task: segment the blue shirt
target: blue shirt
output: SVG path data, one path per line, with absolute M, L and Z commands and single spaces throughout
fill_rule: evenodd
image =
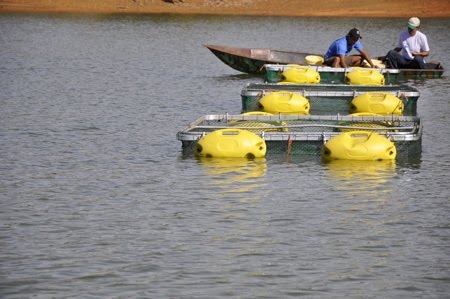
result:
M 359 39 L 354 45 L 350 45 L 347 41 L 347 40 L 346 36 L 343 37 L 338 39 L 333 42 L 330 46 L 327 52 L 324 57 L 326 59 L 331 57 L 336 56 L 342 55 L 347 56 L 351 51 L 354 48 L 360 52 L 363 48 L 362 44 Z

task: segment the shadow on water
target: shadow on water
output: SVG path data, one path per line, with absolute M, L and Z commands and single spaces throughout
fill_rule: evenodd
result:
M 225 82 L 232 81 L 240 81 L 241 84 L 243 80 L 257 80 L 262 82 L 262 81 L 264 77 L 263 75 L 252 74 L 240 73 L 238 74 L 224 75 L 212 77 L 213 79 Z

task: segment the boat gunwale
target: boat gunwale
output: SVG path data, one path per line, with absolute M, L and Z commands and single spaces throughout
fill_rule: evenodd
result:
M 211 51 L 217 51 L 225 54 L 243 57 L 256 60 L 263 61 L 278 63 L 270 58 L 270 53 L 283 53 L 288 54 L 303 55 L 305 56 L 310 55 L 314 55 L 323 57 L 323 55 L 321 54 L 306 52 L 298 52 L 286 50 L 282 50 L 266 48 L 243 48 L 231 47 L 218 45 L 206 44 L 202 45 Z M 267 54 L 265 58 L 253 54 L 258 52 Z M 283 65 L 280 60 L 280 65 Z

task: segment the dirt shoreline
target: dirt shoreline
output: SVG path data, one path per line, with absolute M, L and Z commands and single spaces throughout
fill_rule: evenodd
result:
M 0 13 L 90 13 L 113 14 L 191 14 L 228 15 L 269 16 L 337 17 L 365 17 L 369 18 L 394 17 L 408 17 L 412 16 L 425 17 L 450 17 L 450 0 L 430 0 L 426 1 L 416 0 L 402 0 L 398 1 L 386 0 L 337 0 L 333 1 L 325 0 L 285 0 L 281 1 L 273 0 L 110 0 L 106 1 L 100 0 L 0 0 Z

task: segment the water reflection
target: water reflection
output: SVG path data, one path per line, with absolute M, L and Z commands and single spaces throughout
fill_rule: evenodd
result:
M 223 206 L 217 207 L 223 212 L 221 220 L 244 217 L 248 208 L 253 206 L 253 204 L 261 200 L 261 192 L 258 190 L 264 187 L 264 179 L 267 169 L 266 159 L 262 158 L 253 160 L 249 160 L 244 158 L 198 158 L 200 165 L 204 168 L 209 180 L 205 180 L 208 187 L 212 192 L 211 194 L 213 199 L 220 199 L 220 201 L 214 201 L 214 205 L 218 204 Z
M 387 270 L 390 260 L 397 257 L 397 253 L 393 248 L 402 244 L 397 235 L 390 230 L 390 226 L 405 220 L 400 212 L 404 203 L 396 200 L 397 184 L 398 179 L 396 162 L 392 160 L 378 161 L 355 161 L 337 160 L 325 164 L 329 181 L 335 188 L 331 192 L 333 196 L 330 205 L 330 209 L 335 217 L 335 221 L 329 225 L 326 235 L 337 244 L 335 248 L 338 255 L 358 256 L 363 258 L 358 259 L 351 268 L 344 265 L 331 276 L 330 280 L 345 281 L 351 278 L 362 278 L 375 276 Z M 340 240 L 346 238 L 346 247 L 340 247 Z
M 243 193 L 250 192 L 262 186 L 260 178 L 265 176 L 267 169 L 266 158 L 250 160 L 243 158 L 222 158 L 218 159 L 210 158 L 198 158 L 199 164 L 204 168 L 206 173 L 211 179 L 208 183 L 221 189 L 225 193 Z
M 333 160 L 325 164 L 329 179 L 339 183 L 335 188 L 353 192 L 357 191 L 366 192 L 372 190 L 387 192 L 386 188 L 391 189 L 395 186 L 390 182 L 396 175 L 396 164 L 395 160 L 369 161 L 337 160 Z
M 339 217 L 343 223 L 359 226 L 361 221 L 366 223 L 374 221 L 369 217 L 366 219 L 367 214 L 375 213 L 376 222 L 381 221 L 381 223 L 392 221 L 392 219 L 387 219 L 381 215 L 384 208 L 389 206 L 391 198 L 395 198 L 397 169 L 395 160 L 368 161 L 336 160 L 325 164 L 327 171 L 327 175 L 333 187 L 331 191 L 333 193 L 334 205 L 332 210 L 340 215 Z
M 391 198 L 396 198 L 398 176 L 396 164 L 395 160 L 371 161 L 359 161 L 337 160 L 326 164 L 330 181 L 334 187 L 331 191 L 333 194 L 333 201 L 332 210 L 340 215 L 341 222 L 347 225 L 353 225 L 360 228 L 361 223 L 365 223 L 369 227 L 377 226 L 385 223 L 394 221 L 397 216 L 386 213 L 386 209 L 395 205 L 399 202 L 392 202 Z

